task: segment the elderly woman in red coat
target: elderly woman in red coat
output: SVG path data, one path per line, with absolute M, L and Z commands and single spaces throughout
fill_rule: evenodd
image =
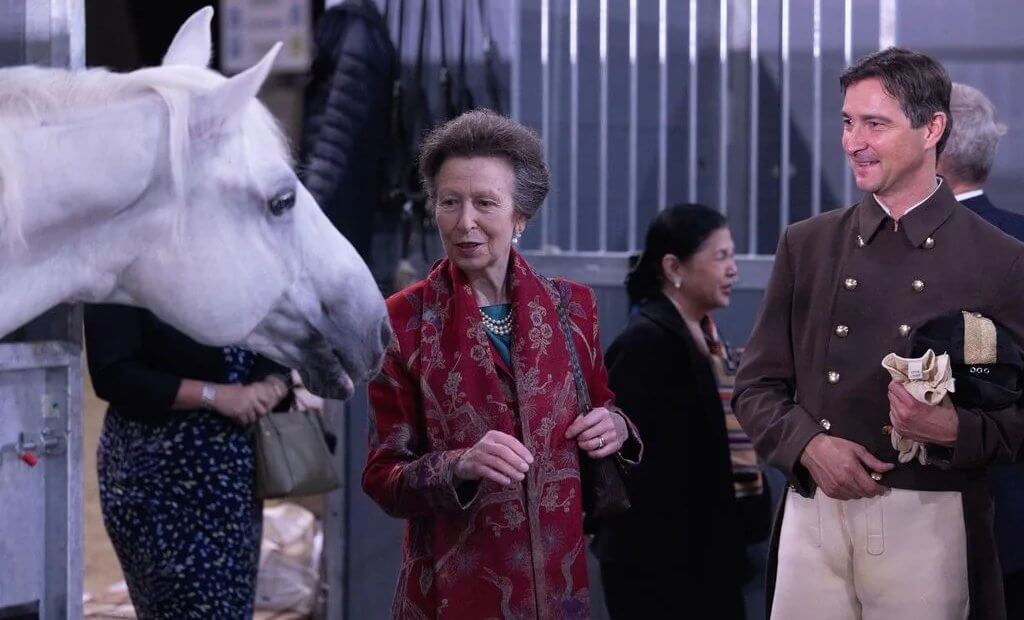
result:
M 487 111 L 473 111 L 452 120 L 429 135 L 421 150 L 420 171 L 447 255 L 424 280 L 390 297 L 388 307 L 395 335 L 379 377 L 369 387 L 375 423 L 362 488 L 389 514 L 407 519 L 404 554 L 392 615 L 396 618 L 588 618 L 590 613 L 582 516 L 580 459 L 612 456 L 636 461 L 641 449 L 635 430 L 615 404 L 602 360 L 594 295 L 588 288 L 565 280 L 551 281 L 536 273 L 513 246 L 547 195 L 549 181 L 541 143 L 535 133 L 513 121 Z M 559 320 L 558 304 L 563 304 L 594 410 L 580 417 L 569 351 Z

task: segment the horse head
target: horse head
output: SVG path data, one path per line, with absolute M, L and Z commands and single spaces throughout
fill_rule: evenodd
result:
M 206 86 L 188 93 L 180 105 L 187 110 L 177 131 L 171 121 L 167 143 L 170 160 L 160 182 L 152 181 L 140 201 L 151 201 L 149 212 L 160 213 L 163 235 L 147 238 L 147 246 L 119 276 L 112 298 L 143 306 L 199 341 L 214 345 L 239 344 L 298 370 L 311 390 L 326 397 L 345 398 L 352 394 L 354 382 L 365 381 L 377 372 L 391 334 L 384 301 L 366 264 L 347 240 L 331 224 L 293 170 L 286 145 L 268 111 L 256 98 L 281 47 L 278 43 L 257 65 L 228 79 L 209 69 L 212 8 L 204 8 L 188 19 L 174 38 L 161 66 L 137 71 L 190 73 L 190 80 Z

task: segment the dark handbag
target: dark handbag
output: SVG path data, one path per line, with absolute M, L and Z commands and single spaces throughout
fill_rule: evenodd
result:
M 594 459 L 581 453 L 579 457 L 583 507 L 585 514 L 585 530 L 589 532 L 592 528 L 594 519 L 613 516 L 628 510 L 630 503 L 625 482 L 626 471 L 623 462 L 615 455 Z M 559 287 L 552 282 L 559 294 L 557 306 L 561 327 L 567 346 L 577 393 L 579 416 L 587 414 L 591 409 L 591 405 L 588 388 L 583 376 L 571 330 Z
M 254 448 L 256 465 L 255 480 L 255 494 L 260 499 L 314 495 L 332 491 L 340 487 L 340 480 L 333 464 L 333 460 L 321 414 L 311 411 L 301 412 L 294 411 L 267 414 L 255 424 Z

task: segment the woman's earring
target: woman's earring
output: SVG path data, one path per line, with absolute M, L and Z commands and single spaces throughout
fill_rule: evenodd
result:
M 522 235 L 522 231 L 516 231 L 513 235 L 511 240 L 513 244 L 518 244 L 520 240 Z
M 681 281 L 677 281 L 679 280 L 673 282 L 674 286 L 677 289 L 681 288 Z

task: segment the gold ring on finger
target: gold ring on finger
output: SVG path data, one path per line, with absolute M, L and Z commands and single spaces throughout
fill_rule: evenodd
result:
M 883 475 L 877 472 L 871 472 L 870 476 L 873 480 L 877 482 L 881 481 Z
M 604 436 L 598 436 L 597 440 L 598 438 L 599 449 L 603 449 L 605 447 L 605 443 L 603 437 Z

